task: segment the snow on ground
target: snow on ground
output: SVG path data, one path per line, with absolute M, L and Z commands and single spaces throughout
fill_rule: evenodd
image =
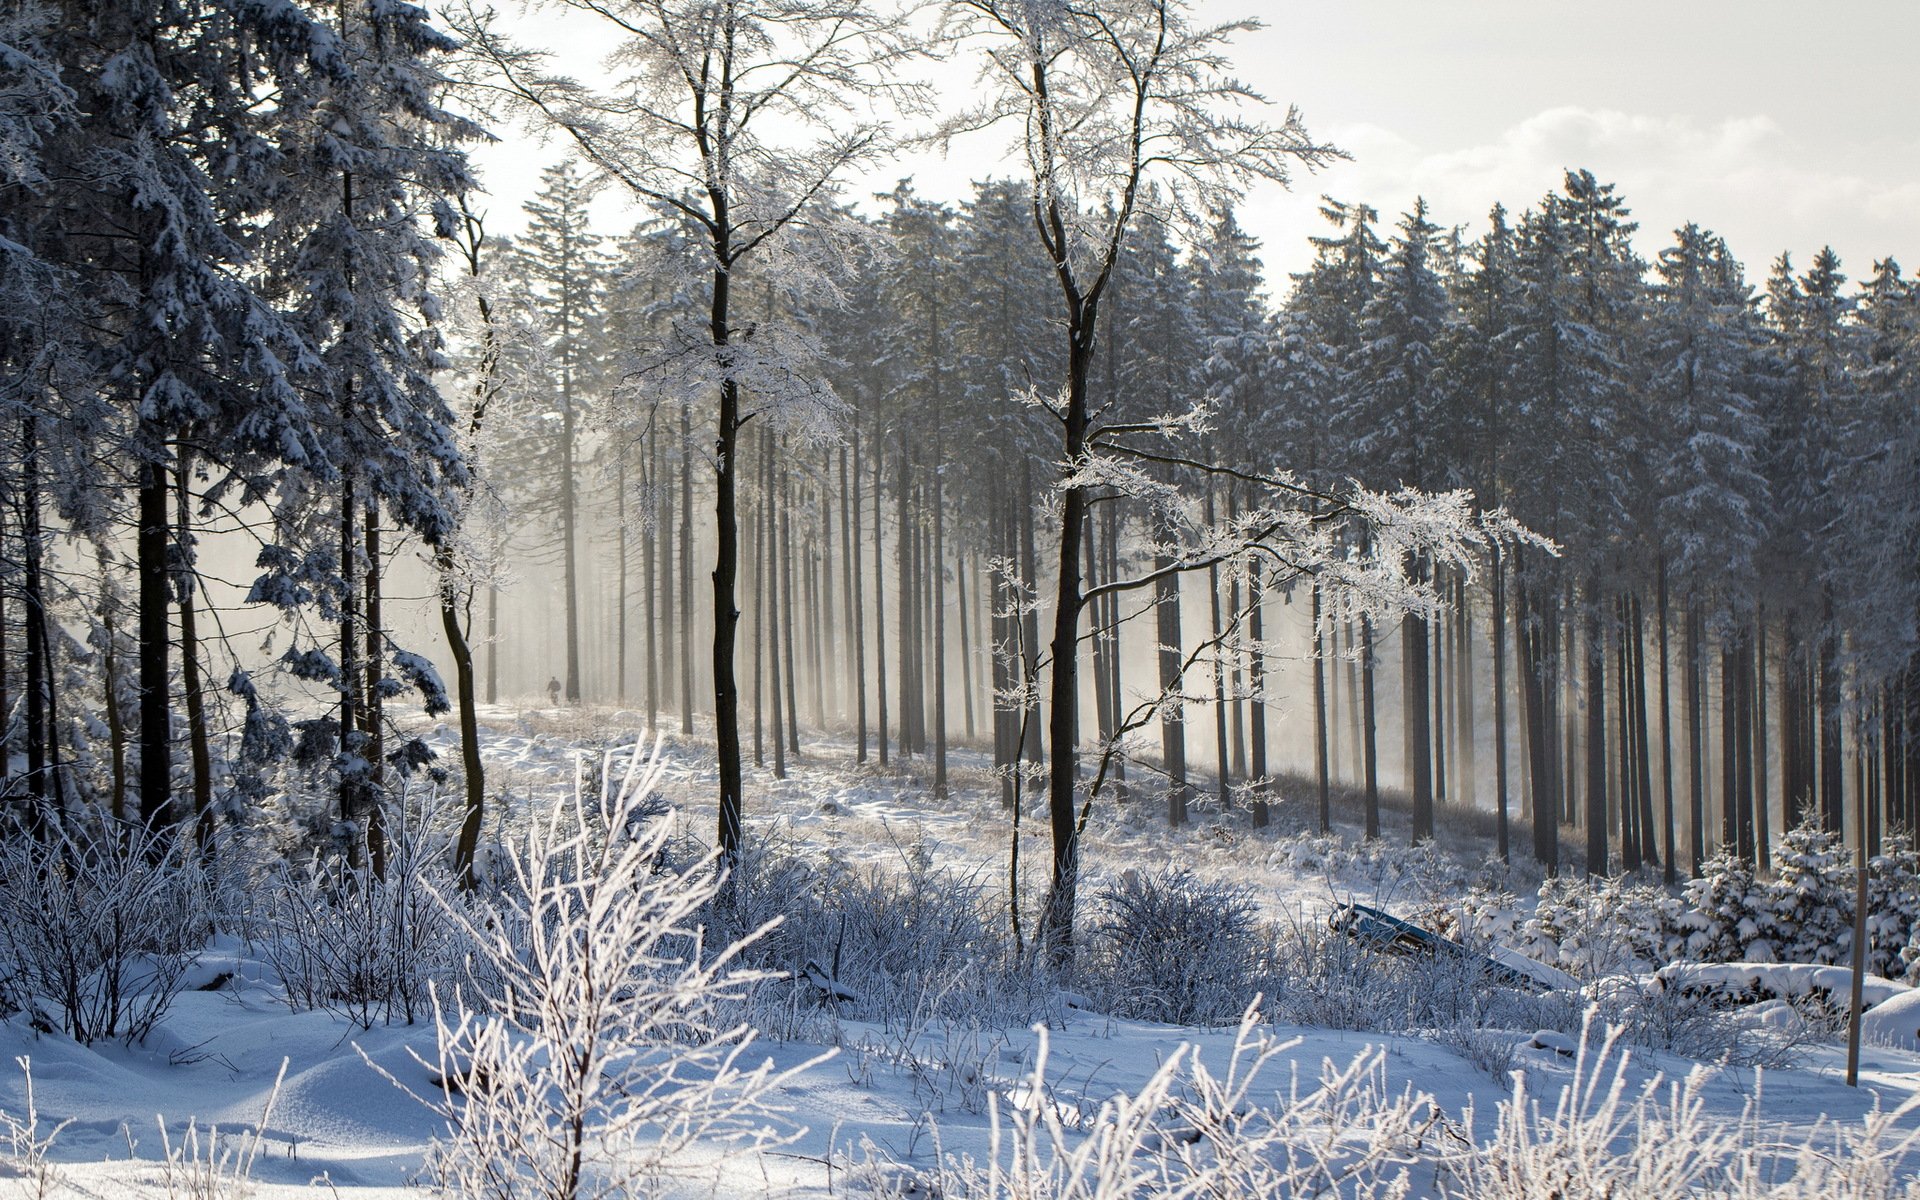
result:
M 327 1014 L 288 1012 L 266 967 L 226 939 L 203 958 L 196 979 L 230 976 L 219 989 L 186 991 L 144 1045 L 83 1047 L 15 1018 L 0 1025 L 3 1059 L 30 1058 L 42 1131 L 64 1122 L 52 1152 L 69 1184 L 90 1195 L 166 1194 L 159 1119 L 176 1145 L 189 1120 L 231 1131 L 258 1122 L 284 1061 L 286 1070 L 253 1174 L 262 1196 L 418 1194 L 414 1179 L 436 1121 L 367 1063 L 424 1089 L 431 1083 L 412 1054 L 433 1058 L 431 1026 L 376 1027 L 363 1032 Z M 1032 1029 L 953 1029 L 841 1022 L 838 1053 L 801 1074 L 781 1095 L 799 1132 L 790 1146 L 748 1154 L 713 1153 L 687 1165 L 687 1195 L 835 1196 L 850 1162 L 892 1163 L 908 1175 L 928 1169 L 937 1153 L 985 1155 L 989 1094 L 1006 1104 L 1032 1102 L 1024 1083 L 1038 1038 Z M 954 751 L 952 796 L 933 799 L 920 761 L 899 768 L 855 767 L 846 742 L 810 742 L 788 781 L 751 771 L 750 837 L 776 826 L 855 861 L 893 861 L 918 842 L 937 860 L 1005 872 L 1009 825 L 980 750 Z M 1137 803 L 1095 814 L 1089 856 L 1092 876 L 1174 861 L 1250 886 L 1269 912 L 1319 914 L 1340 892 L 1387 900 L 1417 882 L 1371 868 L 1331 877 L 1311 848 L 1251 829 L 1240 814 L 1204 814 L 1191 829 L 1169 834 L 1156 809 Z M 1708 1067 L 1702 1095 L 1710 1114 L 1734 1122 L 1757 1097 L 1764 1118 L 1807 1132 L 1824 1116 L 1847 1122 L 1920 1094 L 1920 1047 L 1906 1022 L 1905 1048 L 1879 1043 L 1866 1048 L 1859 1090 L 1843 1085 L 1843 1047 L 1816 1045 L 1793 1070 Z M 1050 1034 L 1048 1100 L 1083 1115 L 1119 1089 L 1136 1090 L 1179 1043 L 1191 1042 L 1209 1067 L 1221 1068 L 1232 1051 L 1234 1031 L 1180 1029 L 1068 1009 Z M 1387 1089 L 1427 1092 L 1455 1118 L 1471 1104 L 1485 1123 L 1508 1084 L 1435 1039 L 1279 1026 L 1271 1034 L 1294 1041 L 1271 1088 L 1377 1051 Z M 522 800 L 571 783 L 580 744 L 630 744 L 640 723 L 630 714 L 487 711 L 490 789 Z M 701 832 L 711 820 L 712 755 L 696 741 L 670 749 L 667 792 Z M 1521 1030 L 1487 1036 L 1508 1041 L 1534 1096 L 1551 1096 L 1575 1070 L 1562 1039 Z M 1699 1065 L 1677 1057 L 1634 1051 L 1628 1079 L 1681 1078 Z M 0 1111 L 25 1116 L 23 1073 L 0 1069 Z M 800 1065 L 821 1052 L 815 1044 L 762 1044 L 782 1066 Z M 1024 870 L 1045 871 L 1044 826 L 1029 818 Z

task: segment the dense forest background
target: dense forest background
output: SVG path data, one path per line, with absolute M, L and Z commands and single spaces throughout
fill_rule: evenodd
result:
M 953 750 L 990 751 L 1009 805 L 1023 787 L 1050 788 L 1056 837 L 1071 833 L 1073 787 L 1184 815 L 1206 797 L 1264 818 L 1273 796 L 1350 797 L 1375 833 L 1381 787 L 1407 792 L 1417 838 L 1456 809 L 1494 812 L 1497 847 L 1559 867 L 1693 872 L 1722 846 L 1764 868 L 1785 831 L 1809 819 L 1877 846 L 1914 822 L 1920 741 L 1920 288 L 1889 258 L 1848 273 L 1831 252 L 1751 273 L 1702 225 L 1649 238 L 1614 187 L 1583 170 L 1473 228 L 1440 228 L 1418 200 L 1394 219 L 1358 199 L 1327 200 L 1310 269 L 1272 280 L 1234 215 L 1238 191 L 1156 176 L 1150 154 L 981 183 L 963 200 L 857 193 L 847 169 L 881 144 L 839 133 L 785 159 L 759 149 L 733 194 L 579 97 L 514 69 L 530 61 L 470 11 L 443 34 L 418 9 L 131 5 L 72 26 L 41 10 L 9 9 L 0 38 L 10 68 L 0 131 L 0 422 L 0 627 L 7 793 L 26 822 L 83 812 L 217 830 L 273 798 L 369 830 L 398 782 L 423 769 L 470 796 L 460 844 L 469 858 L 485 800 L 476 748 L 457 765 L 431 757 L 418 714 L 458 710 L 471 749 L 482 705 L 596 704 L 783 773 L 820 738 L 851 740 L 857 761 L 926 757 L 941 790 Z M 522 236 L 490 237 L 460 146 L 512 120 L 547 120 L 578 152 L 545 174 Z M 1224 156 L 1237 127 L 1197 120 L 1199 93 L 1142 89 L 1210 166 L 1274 179 L 1337 153 L 1288 123 Z M 821 69 L 766 101 L 818 105 L 860 64 L 807 59 Z M 1216 31 L 1178 29 L 1167 77 L 1203 79 Z M 609 237 L 589 217 L 596 191 L 625 188 L 645 219 Z M 1173 8 L 1138 4 L 1105 51 L 1136 49 Z M 716 629 L 715 559 L 737 566 L 738 631 Z M 1068 560 L 1073 571 L 1066 657 L 1056 629 Z M 714 724 L 717 688 L 742 712 L 732 734 Z M 739 680 L 714 677 L 721 633 Z M 958 5 L 994 34 L 994 5 Z

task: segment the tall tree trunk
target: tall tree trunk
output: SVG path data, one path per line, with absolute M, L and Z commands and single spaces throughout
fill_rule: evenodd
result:
M 102 711 L 108 729 L 110 758 L 109 813 L 116 826 L 125 820 L 127 788 L 127 736 L 125 716 L 120 702 L 121 680 L 118 644 L 120 605 L 109 574 L 110 561 L 103 556 L 100 563 L 99 612 L 104 635 L 101 644 L 101 665 L 104 697 Z M 0 738 L 0 781 L 11 773 L 4 761 L 11 754 L 4 738 Z M 9 720 L 4 684 L 0 684 L 0 724 Z M 5 663 L 4 612 L 0 612 L 0 664 Z M 4 667 L 0 667 L 0 676 L 4 676 Z
M 1506 623 L 1505 564 L 1502 548 L 1496 543 L 1492 548 L 1490 612 L 1493 661 L 1493 686 L 1495 754 L 1496 832 L 1497 851 L 1503 864 L 1510 862 L 1510 839 L 1506 678 Z
M 778 612 L 785 678 L 784 696 L 788 750 L 797 758 L 800 753 L 799 726 L 797 711 L 797 680 L 799 661 L 795 651 L 793 576 L 791 568 L 793 552 L 790 476 L 782 469 L 776 472 L 776 489 L 778 497 L 778 553 L 777 562 L 779 599 Z M 785 449 L 779 457 L 784 461 Z
M 1843 759 L 1841 699 L 1841 675 L 1831 593 L 1823 597 L 1822 626 L 1819 639 L 1818 696 L 1820 746 L 1820 793 L 1825 829 L 1837 832 L 1843 827 L 1844 800 L 1843 789 Z
M 147 460 L 138 469 L 136 569 L 139 578 L 138 647 L 140 766 L 140 817 L 148 830 L 170 830 L 180 821 L 171 797 L 171 742 L 169 592 L 168 544 L 170 539 L 165 465 Z M 31 642 L 35 622 L 45 620 L 41 607 L 29 594 L 26 611 L 30 664 L 40 658 Z M 22 532 L 33 555 L 38 531 L 30 529 Z M 29 729 L 30 753 L 34 733 Z
M 682 464 L 680 505 L 681 525 L 679 573 L 682 651 L 680 655 L 682 732 L 691 735 L 694 728 L 694 656 L 695 616 L 692 600 L 692 575 L 694 523 L 692 496 L 691 405 L 684 405 L 681 411 Z M 733 653 L 739 615 L 734 594 L 737 586 L 738 558 L 737 497 L 729 493 L 724 503 L 724 520 L 736 523 L 727 531 L 728 547 L 720 553 L 727 562 L 728 621 L 735 627 L 727 635 L 727 674 L 733 675 Z M 730 460 L 722 463 L 730 493 L 735 486 L 736 466 Z M 730 454 L 738 439 L 737 431 L 722 439 L 721 454 Z M 738 757 L 738 719 L 736 695 L 734 754 Z M 716 627 L 715 648 L 717 673 L 720 638 Z M 724 615 L 718 607 L 714 611 L 716 626 Z M 734 408 L 738 409 L 737 384 L 735 388 Z
M 1163 765 L 1168 777 L 1168 819 L 1171 826 L 1179 826 L 1186 822 L 1189 793 L 1187 771 L 1184 714 L 1184 704 L 1178 694 L 1183 688 L 1181 666 L 1182 624 L 1179 578 L 1171 570 L 1174 561 L 1164 553 L 1158 553 L 1154 564 L 1161 577 L 1155 585 L 1157 651 L 1161 700 L 1161 732 Z
M 755 472 L 755 501 L 750 505 L 744 524 L 751 532 L 751 537 L 743 540 L 743 551 L 750 565 L 750 583 L 743 585 L 743 590 L 752 597 L 753 657 L 753 728 L 754 766 L 765 768 L 765 734 L 767 687 L 768 572 L 766 568 L 768 540 L 766 531 L 770 490 L 768 479 L 771 469 L 772 455 L 768 431 L 763 427 L 759 440 L 760 460 Z
M 1210 626 L 1210 636 L 1215 645 L 1212 654 L 1218 796 L 1223 813 L 1227 808 L 1230 800 L 1229 734 L 1224 657 L 1220 642 L 1224 635 L 1218 565 L 1209 565 L 1207 574 Z M 1214 490 L 1210 479 L 1206 493 L 1205 510 L 1208 527 L 1214 525 Z
M 1251 744 L 1250 777 L 1253 782 L 1253 820 L 1256 827 L 1264 828 L 1270 821 L 1270 806 L 1267 798 L 1270 788 L 1267 753 L 1265 687 L 1265 663 L 1262 645 L 1264 633 L 1264 593 L 1260 559 L 1256 557 L 1250 567 L 1248 585 L 1249 629 L 1250 638 L 1248 671 L 1250 740 Z
M 561 530 L 563 545 L 564 640 L 565 663 L 564 694 L 568 703 L 579 704 L 582 699 L 577 529 L 578 521 L 575 469 L 576 415 L 574 410 L 572 368 L 568 365 L 562 367 L 560 497 Z
M 1670 886 L 1676 883 L 1678 851 L 1676 835 L 1674 779 L 1672 765 L 1673 748 L 1669 642 L 1670 636 L 1669 596 L 1666 561 L 1663 554 L 1658 565 L 1656 611 L 1658 626 L 1658 652 L 1660 683 L 1659 697 L 1661 741 L 1663 860 L 1663 881 Z
M 913 551 L 916 541 L 910 510 L 911 452 L 905 425 L 900 429 L 897 455 L 896 506 L 897 535 L 896 560 L 898 615 L 898 746 L 902 757 L 909 757 L 917 747 L 914 696 L 917 659 L 914 630 L 918 601 L 912 570 Z
M 628 512 L 628 463 L 625 454 L 617 456 L 616 477 L 616 532 L 617 544 L 615 594 L 616 656 L 614 692 L 617 704 L 625 707 L 628 697 L 629 623 L 628 603 L 630 586 Z
M 848 609 L 853 617 L 849 636 L 853 647 L 853 666 L 852 681 L 855 700 L 857 735 L 857 761 L 866 762 L 868 755 L 868 699 L 865 661 L 866 645 L 862 567 L 859 556 L 862 543 L 860 492 L 861 468 L 859 429 L 856 421 L 851 431 L 850 497 L 843 507 L 843 518 L 850 523 L 845 556 L 850 595 Z
M 198 843 L 203 853 L 211 851 L 214 826 L 212 803 L 212 775 L 194 594 L 196 579 L 190 486 L 191 464 L 186 449 L 177 453 L 174 473 L 178 524 L 176 538 L 177 573 L 176 579 L 179 613 L 182 686 L 191 768 L 191 785 Z
M 1402 620 L 1405 677 L 1403 691 L 1406 698 L 1406 756 L 1412 808 L 1411 840 L 1415 843 L 1432 839 L 1434 832 L 1433 752 L 1431 716 L 1429 629 L 1427 620 L 1411 613 Z M 1424 578 L 1424 565 L 1416 565 L 1417 576 Z
M 947 652 L 946 642 L 944 568 L 945 559 L 944 526 L 944 491 L 941 470 L 941 445 L 936 439 L 933 478 L 933 509 L 930 584 L 933 618 L 932 654 L 934 667 L 933 682 L 934 791 L 936 797 L 945 798 L 948 789 L 946 668 Z
M 1753 813 L 1756 865 L 1763 872 L 1771 869 L 1767 744 L 1768 726 L 1767 699 L 1767 643 L 1764 607 L 1756 618 L 1752 669 L 1748 676 L 1747 688 L 1752 697 L 1752 724 L 1749 736 L 1753 745 L 1751 803 Z
M 41 519 L 40 450 L 37 418 L 30 414 L 23 419 L 22 489 L 23 629 L 26 656 L 24 698 L 27 771 L 32 805 L 28 827 L 43 832 L 59 789 L 51 787 L 49 753 L 56 733 L 51 716 L 52 680 L 49 627 L 46 613 Z M 171 813 L 163 813 L 158 821 L 147 813 L 144 729 L 143 725 L 142 816 L 150 829 L 172 824 Z M 145 683 L 146 628 L 144 607 L 141 616 L 143 687 Z M 161 553 L 162 569 L 155 572 L 165 589 L 164 544 Z M 164 654 L 165 601 L 161 601 L 162 650 Z M 143 569 L 141 597 L 146 602 L 147 577 Z M 165 521 L 163 488 L 161 522 Z
M 679 612 L 678 558 L 672 462 L 663 458 L 657 485 L 655 516 L 659 554 L 658 567 L 659 628 L 661 635 L 659 668 L 660 682 L 657 690 L 659 707 L 670 709 L 678 659 L 690 644 L 682 622 L 675 618 Z M 682 440 L 680 458 L 684 464 L 688 446 Z
M 384 878 L 386 863 L 385 831 L 383 825 L 383 800 L 385 753 L 383 667 L 385 655 L 382 604 L 382 577 L 384 568 L 378 500 L 370 493 L 366 504 L 363 535 L 366 559 L 363 588 L 365 600 L 364 697 L 361 713 L 367 748 L 367 839 L 371 864 L 376 878 Z
M 1443 611 L 1428 627 L 1428 637 L 1431 643 L 1431 696 L 1428 725 L 1430 736 L 1432 770 L 1431 783 L 1435 806 L 1444 804 L 1448 798 L 1448 707 L 1446 703 L 1447 675 L 1444 651 L 1447 640 L 1447 617 Z M 1443 571 L 1437 568 L 1433 571 L 1435 595 L 1445 596 L 1447 586 L 1442 578 Z
M 782 679 L 781 623 L 780 618 L 782 589 L 779 565 L 779 530 L 780 487 L 774 463 L 773 434 L 763 429 L 763 518 L 762 525 L 764 594 L 761 606 L 768 657 L 769 704 L 775 778 L 787 777 L 786 758 L 787 750 Z M 785 667 L 790 673 L 792 665 L 789 657 Z
M 960 640 L 960 653 L 962 693 L 964 717 L 964 736 L 969 744 L 976 738 L 975 704 L 970 619 L 971 610 L 967 585 L 967 555 L 963 546 L 955 556 L 956 602 Z
M 1325 834 L 1331 830 L 1330 799 L 1330 767 L 1328 741 L 1328 717 L 1323 629 L 1322 596 L 1320 581 L 1316 577 L 1311 583 L 1311 604 L 1315 745 L 1318 827 L 1320 833 Z
M 1689 869 L 1691 876 L 1698 877 L 1706 857 L 1706 813 L 1704 791 L 1706 753 L 1703 705 L 1703 655 L 1705 650 L 1701 633 L 1701 616 L 1697 599 L 1689 594 L 1684 606 L 1683 685 L 1689 767 Z
M 359 592 L 361 541 L 358 525 L 360 502 L 351 474 L 343 482 L 339 516 L 341 593 L 339 631 L 339 730 L 341 761 L 339 772 L 339 805 L 341 821 L 352 826 L 364 817 L 366 794 L 365 743 L 359 704 L 361 686 Z
M 730 862 L 737 858 L 742 835 L 743 775 L 735 653 L 739 614 L 737 603 L 738 541 L 736 482 L 741 449 L 740 430 L 743 422 L 737 381 L 730 374 L 721 380 L 715 450 L 716 563 L 713 573 L 713 687 L 719 785 L 717 842 L 721 855 Z M 710 332 L 711 342 L 718 350 L 730 341 L 730 266 L 733 256 L 724 234 L 715 237 Z M 684 718 L 691 720 L 691 687 L 683 682 Z M 730 228 L 725 210 L 715 212 L 717 229 Z M 683 508 L 691 508 L 690 486 L 683 475 Z
M 1585 628 L 1584 632 L 1586 713 L 1586 798 L 1587 872 L 1589 876 L 1606 877 L 1610 872 L 1608 857 L 1609 806 L 1608 801 L 1605 668 L 1606 657 L 1597 581 L 1590 581 L 1585 607 Z
M 1364 794 L 1364 836 L 1367 841 L 1377 840 L 1381 834 L 1377 762 L 1377 733 L 1375 690 L 1376 657 L 1371 617 L 1363 613 L 1361 617 L 1361 703 L 1362 711 L 1361 737 L 1363 766 L 1362 775 Z
M 877 708 L 875 729 L 878 765 L 887 766 L 889 759 L 888 684 L 886 659 L 885 584 L 882 508 L 884 440 L 877 416 L 873 445 L 872 496 L 875 631 L 873 641 L 877 667 L 876 695 Z

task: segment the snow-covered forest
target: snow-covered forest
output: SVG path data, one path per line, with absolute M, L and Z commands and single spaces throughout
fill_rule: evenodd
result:
M 563 0 L 530 14 L 384 0 L 5 0 L 0 39 L 0 1034 L 18 1064 L 0 1086 L 0 1167 L 32 1196 L 340 1191 L 578 1200 L 647 1195 L 1568 1197 L 1920 1196 L 1920 284 L 1892 258 L 1740 261 L 1704 211 L 1666 234 L 1645 227 L 1624 189 L 1577 161 L 1455 226 L 1417 196 L 1338 195 L 1347 150 L 1302 112 L 1242 81 L 1238 46 L 1260 28 L 1189 0 Z M 1326 195 L 1299 270 L 1274 270 L 1249 218 L 1276 189 Z M 507 212 L 478 163 L 513 144 L 545 164 Z M 987 147 L 957 193 L 919 183 L 902 164 Z

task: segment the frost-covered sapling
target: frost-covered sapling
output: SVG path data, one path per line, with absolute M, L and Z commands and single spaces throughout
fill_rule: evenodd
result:
M 619 774 L 609 753 L 597 797 L 579 786 L 537 818 L 516 850 L 511 878 L 496 913 L 482 923 L 450 897 L 447 912 L 472 938 L 490 1009 L 458 1008 L 443 995 L 437 1013 L 436 1089 L 423 1093 L 395 1080 L 446 1120 L 447 1133 L 428 1150 L 427 1175 L 445 1192 L 472 1200 L 598 1200 L 650 1195 L 695 1141 L 747 1151 L 782 1140 L 769 1093 L 791 1074 L 754 1060 L 753 1031 L 727 1016 L 760 973 L 740 967 L 740 953 L 762 930 L 722 947 L 708 947 L 697 919 L 722 883 L 712 858 L 681 872 L 661 867 L 673 831 L 670 820 L 645 818 L 662 769 L 658 753 L 645 762 L 635 749 Z

